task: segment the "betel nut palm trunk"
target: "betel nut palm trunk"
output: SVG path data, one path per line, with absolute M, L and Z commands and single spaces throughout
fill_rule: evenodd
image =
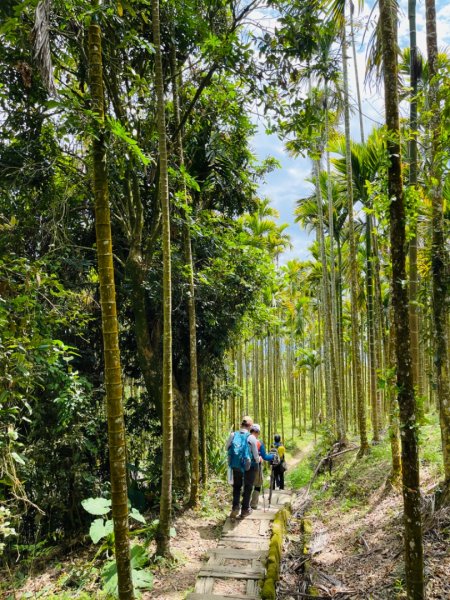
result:
M 438 54 L 436 23 L 436 12 L 434 0 L 426 0 L 426 13 L 427 47 L 430 83 L 430 99 L 431 117 L 430 121 L 431 145 L 431 155 L 429 179 L 431 183 L 430 192 L 432 207 L 432 258 L 433 312 L 433 319 L 435 346 L 435 361 L 438 406 L 439 408 L 446 489 L 449 498 L 450 474 L 450 393 L 447 327 L 447 295 L 449 275 L 448 256 L 446 250 L 446 244 L 442 182 L 443 171 L 442 166 L 442 136 L 441 113 L 439 105 L 439 87 Z
M 164 83 L 162 65 L 160 29 L 159 0 L 151 0 L 153 40 L 155 51 L 155 85 L 157 100 L 157 120 L 159 155 L 159 200 L 161 205 L 162 219 L 163 288 L 163 374 L 162 397 L 162 444 L 163 448 L 161 493 L 160 502 L 160 520 L 157 541 L 157 553 L 162 556 L 170 557 L 170 530 L 172 511 L 172 473 L 173 451 L 173 398 L 172 375 L 172 333 L 171 312 L 172 308 L 171 287 L 171 253 L 168 172 L 167 141 L 165 114 Z
M 89 28 L 89 71 L 92 109 L 96 117 L 97 131 L 92 143 L 93 149 L 93 188 L 95 200 L 95 222 L 103 338 L 104 354 L 104 376 L 106 392 L 112 511 L 114 526 L 115 556 L 117 565 L 119 598 L 128 600 L 134 598 L 130 561 L 128 530 L 128 504 L 126 470 L 126 449 L 122 397 L 122 386 L 115 290 L 112 243 L 104 129 L 105 114 L 104 109 L 103 74 L 101 44 L 101 31 L 100 26 L 92 22 Z
M 369 446 L 367 437 L 366 406 L 363 392 L 361 362 L 358 335 L 359 330 L 358 297 L 357 256 L 353 213 L 354 207 L 352 167 L 351 163 L 350 118 L 347 55 L 347 44 L 345 23 L 342 23 L 342 56 L 344 87 L 344 116 L 346 160 L 346 174 L 348 205 L 348 231 L 350 270 L 351 327 L 352 331 L 351 339 L 352 349 L 352 363 L 355 382 L 356 401 L 360 446 L 359 456 L 364 455 L 369 450 Z
M 401 166 L 400 128 L 399 115 L 397 39 L 396 26 L 396 15 L 389 0 L 379 0 L 384 73 L 385 105 L 387 136 L 387 146 L 389 158 L 388 175 L 388 192 L 390 200 L 390 237 L 392 268 L 392 302 L 394 317 L 398 398 L 400 417 L 402 456 L 402 486 L 404 505 L 404 539 L 407 598 L 413 600 L 422 600 L 424 596 L 424 575 L 422 531 L 422 520 L 420 506 L 420 488 L 416 408 L 412 368 L 407 289 L 406 284 L 406 219 Z

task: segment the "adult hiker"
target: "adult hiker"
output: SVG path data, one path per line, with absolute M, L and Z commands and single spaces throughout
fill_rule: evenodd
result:
M 279 463 L 273 466 L 272 489 L 276 487 L 281 490 L 284 490 L 284 474 L 287 469 L 285 458 L 285 449 L 281 441 L 281 437 L 278 433 L 274 437 L 273 450 L 277 451 L 279 458 Z
M 254 483 L 254 487 L 251 498 L 250 505 L 251 509 L 255 510 L 258 506 L 259 497 L 262 485 L 263 485 L 263 477 L 262 462 L 259 462 L 257 466 L 257 471 Z M 274 455 L 271 453 L 267 454 L 263 441 L 259 439 L 261 432 L 260 425 L 255 423 L 250 427 L 250 433 L 256 437 L 258 450 L 260 456 L 262 460 L 272 463 Z
M 243 417 L 240 430 L 230 434 L 226 446 L 228 453 L 228 463 L 233 472 L 233 503 L 230 518 L 235 519 L 239 516 L 241 492 L 243 486 L 242 504 L 240 517 L 243 518 L 251 514 L 250 499 L 257 471 L 257 466 L 261 460 L 259 456 L 256 437 L 250 433 L 250 428 L 253 424 L 252 419 L 248 416 Z

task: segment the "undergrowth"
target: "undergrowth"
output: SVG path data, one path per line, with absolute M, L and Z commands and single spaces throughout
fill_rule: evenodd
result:
M 314 496 L 314 504 L 311 510 L 316 514 L 322 514 L 324 502 L 333 499 L 338 500 L 333 509 L 340 512 L 363 511 L 367 508 L 368 499 L 374 492 L 383 488 L 391 471 L 391 451 L 389 439 L 386 433 L 380 443 L 371 446 L 370 453 L 361 458 L 357 458 L 356 451 L 343 454 L 335 459 L 330 473 L 328 469 L 317 475 L 311 486 L 311 490 Z M 426 417 L 420 429 L 419 437 L 420 449 L 420 464 L 422 480 L 435 483 L 443 476 L 443 468 L 441 442 L 438 417 L 435 413 Z M 323 442 L 316 446 L 310 456 L 299 464 L 288 476 L 288 484 L 297 489 L 309 483 L 320 460 L 325 456 L 328 449 Z M 355 438 L 349 441 L 357 445 L 359 440 Z

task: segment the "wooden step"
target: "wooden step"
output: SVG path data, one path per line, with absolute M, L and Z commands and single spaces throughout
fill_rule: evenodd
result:
M 266 511 L 262 510 L 253 510 L 251 514 L 243 519 L 241 521 L 256 520 L 274 520 L 276 514 L 277 514 L 278 510 L 277 508 L 271 507 L 270 509 L 266 509 Z
M 263 579 L 265 575 L 265 569 L 262 565 L 254 566 L 243 566 L 241 567 L 229 565 L 222 565 L 206 564 L 201 569 L 198 576 L 203 577 L 226 579 Z
M 241 540 L 243 539 L 236 540 L 232 538 L 222 538 L 219 542 L 219 548 L 235 549 L 244 550 L 252 550 L 259 549 L 263 551 L 266 551 L 268 547 L 268 542 L 266 538 L 261 537 L 257 540 L 247 540 L 249 539 Z
M 219 556 L 226 559 L 246 560 L 261 559 L 266 559 L 268 552 L 267 550 L 253 550 L 226 548 L 222 548 L 218 547 L 218 548 L 211 549 L 207 552 L 207 556 Z
M 242 542 L 250 544 L 253 543 L 257 543 L 267 539 L 260 535 L 252 535 L 242 534 L 240 535 L 234 531 L 230 531 L 229 533 L 224 533 L 222 537 L 222 541 L 225 540 L 233 540 L 236 542 Z

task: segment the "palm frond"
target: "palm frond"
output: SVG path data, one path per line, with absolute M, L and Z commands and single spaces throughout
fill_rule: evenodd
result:
M 383 66 L 382 57 L 381 34 L 381 22 L 379 16 L 377 22 L 377 23 L 372 32 L 367 46 L 366 57 L 366 71 L 365 84 L 370 84 L 371 79 L 374 79 L 376 87 L 379 88 L 383 80 Z M 399 18 L 399 0 L 389 0 L 390 4 L 390 10 L 398 22 Z M 400 57 L 401 51 L 397 41 L 397 51 Z M 372 9 L 372 14 L 379 1 L 376 1 Z

